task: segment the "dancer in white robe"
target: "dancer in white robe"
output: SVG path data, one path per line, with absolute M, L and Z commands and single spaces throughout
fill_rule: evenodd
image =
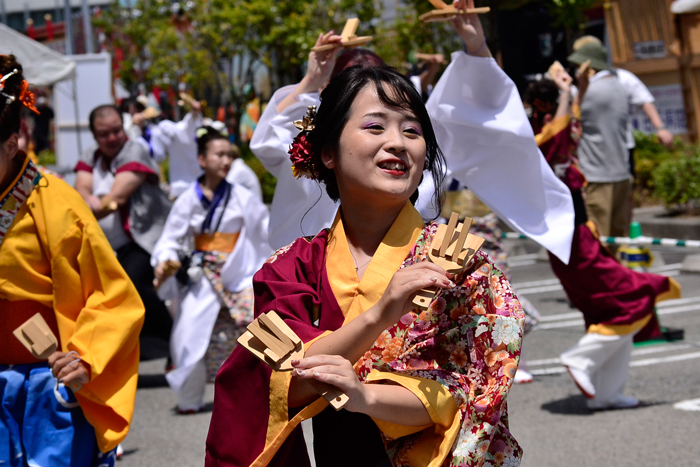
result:
M 201 112 L 193 108 L 181 121 L 175 122 L 168 120 L 163 120 L 154 126 L 151 139 L 152 145 L 160 149 L 168 155 L 168 163 L 170 192 L 171 198 L 176 198 L 186 190 L 196 179 L 201 170 L 197 159 L 196 130 L 203 125 Z
M 436 85 L 426 105 L 433 120 L 447 163 L 448 180 L 453 178 L 468 186 L 486 205 L 512 228 L 535 240 L 565 262 L 569 259 L 574 227 L 573 203 L 569 190 L 552 172 L 535 143 L 534 136 L 515 85 L 491 57 L 472 56 L 460 51 L 452 53 L 452 61 Z M 334 56 L 319 57 L 316 52 L 311 52 L 307 76 L 299 85 L 283 87 L 275 93 L 263 114 L 251 141 L 251 149 L 268 171 L 278 178 L 278 182 L 271 208 L 270 245 L 275 248 L 291 243 L 294 239 L 331 226 L 337 207 L 316 183 L 307 179 L 294 180 L 287 152 L 297 131 L 292 122 L 301 118 L 309 105 L 320 105 L 319 92 L 300 92 L 308 88 L 309 76 L 314 73 L 312 81 L 324 85 L 333 67 Z M 416 207 L 426 220 L 437 216 L 430 194 L 435 192 L 433 180 L 426 174 L 419 188 L 420 193 Z M 319 44 L 337 41 L 339 36 L 319 36 Z
M 165 376 L 178 397 L 178 413 L 194 413 L 202 408 L 206 382 L 211 381 L 227 356 L 235 346 L 236 340 L 253 318 L 252 277 L 272 252 L 267 242 L 268 210 L 256 195 L 240 185 L 228 183 L 225 179 L 233 160 L 228 139 L 211 129 L 207 134 L 199 138 L 200 154 L 199 159 L 205 169 L 205 174 L 178 197 L 170 213 L 163 234 L 156 245 L 151 260 L 156 269 L 157 286 L 166 279 L 168 262 L 181 262 L 187 253 L 194 249 L 187 274 L 178 274 L 178 281 L 183 277 L 187 283 L 181 291 L 178 310 L 171 338 L 171 353 L 174 369 Z M 210 159 L 216 156 L 221 162 L 215 171 L 211 169 Z

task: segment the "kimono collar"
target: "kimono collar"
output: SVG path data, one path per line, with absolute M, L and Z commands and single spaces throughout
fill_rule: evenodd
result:
M 412 249 L 424 227 L 422 219 L 411 203 L 407 202 L 377 249 L 361 280 L 358 278 L 348 244 L 339 209 L 328 236 L 326 269 L 331 287 L 347 323 L 372 306 L 380 299 L 394 274 L 397 272 Z
M 571 117 L 567 114 L 553 120 L 549 123 L 543 126 L 540 132 L 535 137 L 537 145 L 540 146 L 556 136 L 561 132 L 568 129 L 571 122 Z
M 201 227 L 203 232 L 207 232 L 210 230 L 215 211 L 221 202 L 224 201 L 224 208 L 230 196 L 232 185 L 224 179 L 220 183 L 217 187 L 214 193 L 211 201 L 205 196 L 201 188 L 201 184 L 205 178 L 200 177 L 195 185 L 195 190 L 198 198 L 202 204 L 203 208 L 207 210 L 207 214 Z M 216 227 L 214 230 L 218 230 L 218 223 Z M 223 218 L 223 212 L 221 216 Z
M 41 179 L 41 176 L 34 164 L 24 152 L 19 152 L 16 157 L 25 158 L 22 167 L 18 174 L 5 191 L 0 194 L 0 246 L 3 241 L 19 210 Z

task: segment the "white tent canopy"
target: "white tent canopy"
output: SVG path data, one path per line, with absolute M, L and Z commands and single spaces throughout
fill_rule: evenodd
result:
M 671 12 L 677 14 L 692 13 L 700 11 L 700 0 L 677 0 L 672 3 L 671 8 Z
M 14 54 L 22 65 L 25 79 L 31 84 L 37 86 L 46 86 L 74 77 L 76 65 L 75 61 L 12 29 L 0 23 L 0 54 Z

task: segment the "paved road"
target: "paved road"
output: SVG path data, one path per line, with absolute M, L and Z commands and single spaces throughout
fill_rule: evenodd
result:
M 511 260 L 513 267 L 513 283 L 521 294 L 528 297 L 544 316 L 541 325 L 525 337 L 523 357 L 536 377 L 533 383 L 515 386 L 511 392 L 509 403 L 512 431 L 525 450 L 523 467 L 565 466 L 569 467 L 608 466 L 654 467 L 659 466 L 700 466 L 700 288 L 700 275 L 682 274 L 679 268 L 685 254 L 698 252 L 678 249 L 654 249 L 655 255 L 665 261 L 659 272 L 673 276 L 683 285 L 684 299 L 665 303 L 658 309 L 662 326 L 685 328 L 685 340 L 678 342 L 634 347 L 627 394 L 643 400 L 643 407 L 632 410 L 589 413 L 583 398 L 557 361 L 558 355 L 578 340 L 583 333 L 582 319 L 575 309 L 570 309 L 564 293 L 546 262 L 536 261 L 536 247 L 528 242 L 513 243 Z M 142 467 L 158 465 L 201 466 L 210 413 L 182 416 L 174 415 L 175 398 L 165 383 L 163 373 L 164 359 L 141 363 L 134 421 L 130 435 L 123 444 L 126 453 L 119 467 Z M 213 386 L 208 386 L 206 401 L 213 402 Z

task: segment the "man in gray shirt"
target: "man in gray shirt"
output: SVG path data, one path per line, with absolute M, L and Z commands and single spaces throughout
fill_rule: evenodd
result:
M 607 51 L 600 44 L 587 43 L 567 58 L 570 62 L 579 65 L 588 63 L 590 67 L 583 66 L 579 75 L 579 93 L 576 100 L 580 101 L 582 134 L 578 151 L 581 169 L 588 181 L 585 191 L 585 203 L 589 219 L 595 222 L 602 236 L 626 236 L 629 228 L 632 184 L 629 169 L 627 143 L 627 122 L 629 118 L 629 106 L 626 92 L 616 75 L 607 64 Z

